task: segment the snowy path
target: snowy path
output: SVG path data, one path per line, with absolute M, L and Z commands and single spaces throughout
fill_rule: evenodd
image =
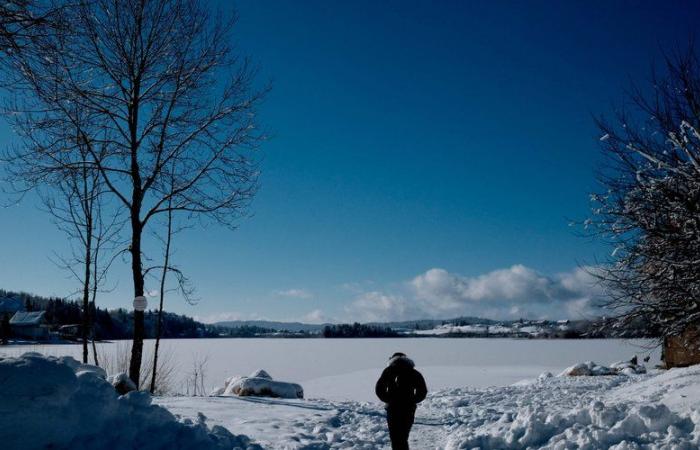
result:
M 209 425 L 220 425 L 251 437 L 266 448 L 275 449 L 316 449 L 339 448 L 376 449 L 388 447 L 389 441 L 383 408 L 379 404 L 348 402 L 330 402 L 323 400 L 309 400 L 305 401 L 227 397 L 202 397 L 198 398 L 173 397 L 154 400 L 182 418 L 196 418 L 199 412 L 203 412 Z M 448 423 L 419 411 L 411 441 L 415 448 L 444 448 L 444 428 Z M 455 424 L 453 418 L 449 425 Z
M 579 449 L 696 449 L 700 447 L 700 413 L 689 410 L 700 398 L 700 368 L 689 368 L 657 375 L 593 377 L 552 377 L 520 383 L 512 386 L 481 389 L 452 389 L 432 393 L 418 409 L 416 423 L 410 436 L 413 449 L 531 449 L 537 448 Z M 384 449 L 389 445 L 383 410 L 380 404 L 361 402 L 335 402 L 318 399 L 299 401 L 226 397 L 195 398 L 169 397 L 154 400 L 182 418 L 195 418 L 201 410 L 210 425 L 222 425 L 234 433 L 247 435 L 267 449 Z M 667 386 L 677 386 L 683 390 L 680 395 Z M 674 413 L 661 404 L 667 400 Z M 683 402 L 673 401 L 675 397 L 682 398 Z

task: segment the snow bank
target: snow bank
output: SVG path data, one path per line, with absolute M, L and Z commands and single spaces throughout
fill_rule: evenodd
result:
M 610 402 L 630 401 L 652 403 L 663 403 L 675 412 L 690 414 L 694 408 L 700 408 L 700 365 L 657 371 L 652 371 L 652 375 L 635 383 L 631 383 L 612 391 L 606 396 L 605 401 Z
M 641 374 L 646 373 L 646 367 L 629 362 L 622 361 L 615 363 L 609 367 L 607 366 L 600 365 L 592 361 L 588 361 L 586 362 L 577 364 L 564 370 L 559 376 L 603 376 L 623 374 L 628 375 Z
M 120 397 L 106 378 L 105 371 L 95 366 L 84 365 L 69 357 L 47 357 L 37 353 L 26 353 L 19 357 L 0 359 L 0 430 L 3 448 L 52 448 L 57 449 L 128 448 L 161 449 L 170 448 L 225 449 L 260 449 L 258 445 L 252 444 L 246 436 L 236 436 L 221 426 L 207 427 L 205 416 L 199 415 L 196 420 L 179 421 L 167 409 L 151 404 L 151 396 L 145 392 L 131 392 Z
M 598 400 L 584 408 L 576 408 L 568 412 L 550 412 L 540 409 L 526 407 L 514 414 L 506 413 L 496 423 L 484 428 L 460 430 L 448 442 L 446 449 L 527 449 L 531 448 L 550 449 L 601 449 L 606 448 L 620 450 L 647 449 L 697 449 L 700 442 L 700 412 L 695 412 L 689 417 L 682 417 L 672 412 L 664 404 L 644 405 L 623 405 L 607 406 Z
M 300 399 L 304 397 L 303 389 L 299 384 L 279 381 L 275 381 L 266 371 L 259 369 L 247 377 L 231 377 L 226 379 L 223 387 L 217 389 L 211 392 L 211 396 L 253 396 L 283 398 Z

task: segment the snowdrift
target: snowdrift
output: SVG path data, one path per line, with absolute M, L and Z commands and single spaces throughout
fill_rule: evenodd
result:
M 215 396 L 252 396 L 282 398 L 297 399 L 302 399 L 304 395 L 303 389 L 299 384 L 279 381 L 275 381 L 265 370 L 259 369 L 247 377 L 231 377 L 225 380 L 224 386 L 212 392 L 210 395 Z
M 545 450 L 566 449 L 613 449 L 617 450 L 660 449 L 688 450 L 697 449 L 700 442 L 700 412 L 695 412 L 689 417 L 682 417 L 672 412 L 663 404 L 630 406 L 625 404 L 607 406 L 596 400 L 587 407 L 576 408 L 569 412 L 548 412 L 542 409 L 526 408 L 515 414 L 504 414 L 499 421 L 485 429 L 462 431 L 450 440 L 447 446 L 448 450 L 479 448 L 483 450 L 496 449 L 527 449 L 536 448 Z
M 451 450 L 479 448 L 483 450 L 529 450 L 534 449 L 557 450 L 579 449 L 648 450 L 688 450 L 700 448 L 700 409 L 696 409 L 700 395 L 700 367 L 635 376 L 614 376 L 606 377 L 584 376 L 542 377 L 527 383 L 482 391 L 460 391 L 451 405 L 460 407 L 459 412 L 468 413 L 454 429 L 444 448 Z M 679 389 L 684 402 L 667 402 L 676 396 L 670 393 Z M 610 366 L 622 373 L 632 363 L 621 363 Z M 590 369 L 601 366 L 585 365 Z
M 82 364 L 69 357 L 47 357 L 37 353 L 26 353 L 17 358 L 0 358 L 0 433 L 3 449 L 36 449 L 40 448 L 69 449 L 128 448 L 153 449 L 261 449 L 246 436 L 233 434 L 221 426 L 207 427 L 205 416 L 199 415 L 197 419 L 180 421 L 166 409 L 152 404 L 148 392 L 133 392 L 120 396 L 106 379 L 106 373 L 98 367 Z

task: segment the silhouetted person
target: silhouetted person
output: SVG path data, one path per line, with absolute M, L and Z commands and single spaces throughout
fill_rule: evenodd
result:
M 388 365 L 384 370 L 376 384 L 375 391 L 378 398 L 386 404 L 387 418 L 388 427 L 393 450 L 409 450 L 408 440 L 410 431 L 413 424 L 417 404 L 424 400 L 427 394 L 427 388 L 423 377 L 414 367 L 414 362 L 402 353 L 395 353 L 390 359 Z

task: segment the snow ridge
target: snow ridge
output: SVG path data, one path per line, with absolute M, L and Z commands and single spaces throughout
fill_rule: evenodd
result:
M 245 436 L 236 436 L 222 426 L 207 427 L 205 415 L 200 414 L 194 419 L 179 421 L 167 409 L 151 404 L 151 396 L 146 392 L 131 392 L 120 397 L 111 384 L 104 379 L 104 371 L 96 367 L 82 364 L 70 357 L 48 357 L 35 353 L 26 353 L 19 357 L 0 359 L 0 433 L 4 449 L 29 449 L 48 448 L 59 449 L 136 448 L 148 450 L 167 449 L 240 449 L 253 450 L 262 448 Z

